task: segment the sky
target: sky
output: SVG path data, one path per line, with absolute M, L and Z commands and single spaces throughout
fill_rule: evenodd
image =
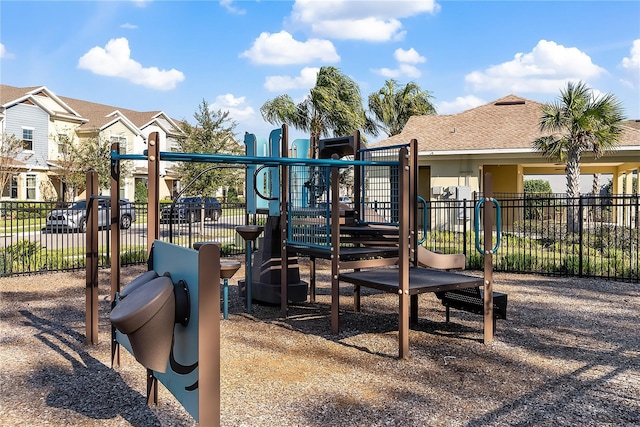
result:
M 320 66 L 335 66 L 358 84 L 364 101 L 392 78 L 402 85 L 412 81 L 432 94 L 438 114 L 455 114 L 511 94 L 542 102 L 554 102 L 568 81 L 584 81 L 596 94 L 613 93 L 622 103 L 628 119 L 640 119 L 640 1 L 378 1 L 356 0 L 238 1 L 176 1 L 154 0 L 116 1 L 59 1 L 1 0 L 0 5 L 0 82 L 13 86 L 45 86 L 58 95 L 141 111 L 161 110 L 174 118 L 195 123 L 194 114 L 204 99 L 212 108 L 230 112 L 240 141 L 245 131 L 264 137 L 275 127 L 261 119 L 260 106 L 279 95 L 288 94 L 299 103 L 313 86 Z M 306 137 L 291 129 L 291 137 Z

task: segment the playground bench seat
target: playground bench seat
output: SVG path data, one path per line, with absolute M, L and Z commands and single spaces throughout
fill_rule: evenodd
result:
M 484 314 L 484 291 L 477 287 L 466 288 L 458 289 L 442 292 L 436 292 L 436 296 L 440 299 L 442 303 L 446 308 L 446 322 L 450 322 L 450 308 L 454 308 L 476 314 Z M 497 318 L 506 319 L 507 299 L 507 294 L 498 292 L 493 292 L 493 321 L 494 331 Z

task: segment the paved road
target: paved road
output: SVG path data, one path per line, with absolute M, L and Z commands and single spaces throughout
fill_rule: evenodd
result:
M 14 245 L 23 239 L 38 243 L 43 247 L 54 250 L 61 249 L 72 251 L 76 248 L 84 248 L 86 244 L 86 233 L 82 233 L 72 230 L 43 230 L 0 235 L 0 248 L 5 248 Z M 233 221 L 236 217 L 223 217 L 216 222 L 206 220 L 203 227 L 198 223 L 186 224 L 174 224 L 172 232 L 174 237 L 183 237 L 191 234 L 194 241 L 202 240 L 202 235 L 209 239 L 224 230 L 234 229 L 236 225 Z M 130 229 L 120 230 L 121 244 L 132 245 L 146 245 L 147 233 L 147 223 L 134 223 Z M 110 229 L 99 230 L 98 242 L 99 246 L 106 246 L 110 244 L 109 238 Z M 169 226 L 161 223 L 160 238 L 167 241 L 169 237 Z

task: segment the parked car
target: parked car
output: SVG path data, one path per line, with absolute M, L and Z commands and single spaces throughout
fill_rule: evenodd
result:
M 353 206 L 353 203 L 350 197 L 346 196 L 340 196 L 339 198 L 339 202 L 348 206 L 351 207 Z
M 222 215 L 222 205 L 216 197 L 207 197 L 203 199 L 200 197 L 182 197 L 176 201 L 172 211 L 171 205 L 162 208 L 160 218 L 160 222 L 167 223 L 171 221 L 176 222 L 196 222 L 200 221 L 201 215 L 201 210 L 204 209 L 204 213 L 205 219 L 210 219 L 216 222 Z
M 85 200 L 79 200 L 68 208 L 54 210 L 47 215 L 45 228 L 48 230 L 67 229 L 68 230 L 73 229 L 79 232 L 86 232 L 86 227 L 87 205 Z M 119 225 L 121 229 L 129 229 L 132 223 L 136 221 L 136 215 L 135 208 L 131 202 L 127 199 L 120 199 Z M 98 199 L 98 227 L 108 227 L 110 223 L 110 199 Z

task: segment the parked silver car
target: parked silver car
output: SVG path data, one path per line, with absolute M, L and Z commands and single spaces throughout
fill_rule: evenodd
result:
M 87 209 L 86 200 L 81 200 L 76 202 L 68 208 L 55 210 L 47 215 L 45 228 L 48 230 L 68 230 L 72 229 L 81 232 L 86 232 L 86 223 Z M 119 224 L 121 229 L 126 229 L 130 228 L 131 224 L 136 221 L 136 215 L 134 206 L 130 203 L 128 199 L 120 199 L 120 219 Z M 98 207 L 98 227 L 108 227 L 110 222 L 110 200 L 106 199 L 97 199 Z

